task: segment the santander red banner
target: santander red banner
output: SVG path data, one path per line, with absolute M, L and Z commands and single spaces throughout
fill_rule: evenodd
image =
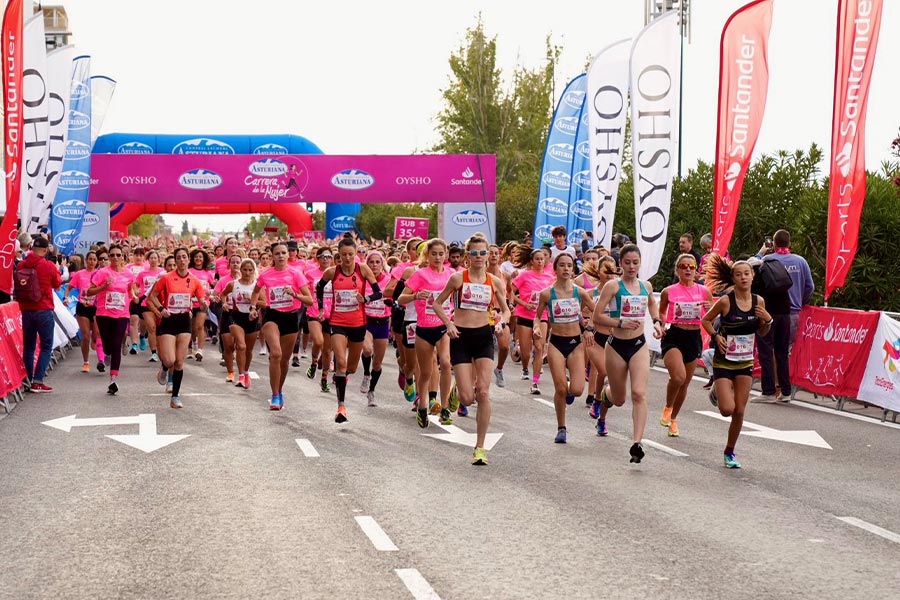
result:
M 792 383 L 805 389 L 827 395 L 839 395 L 857 398 L 874 338 L 878 327 L 880 312 L 874 311 L 862 312 L 806 306 L 800 312 L 797 337 L 791 352 L 790 369 Z
M 767 50 L 772 18 L 772 0 L 757 0 L 746 5 L 731 15 L 723 29 L 720 48 L 719 100 L 714 189 L 714 205 L 712 231 L 712 251 L 724 256 L 732 237 L 744 180 L 762 124 L 768 89 L 768 71 Z
M 346 156 L 342 155 L 259 155 L 155 154 L 149 155 L 93 154 L 91 163 L 90 198 L 92 202 L 161 202 L 198 204 L 244 202 L 413 203 L 438 202 L 494 202 L 496 194 L 496 163 L 494 155 L 419 155 L 397 156 L 375 155 Z M 73 177 L 71 182 L 64 173 L 59 186 L 89 185 L 86 179 Z
M 869 88 L 881 23 L 882 0 L 839 0 L 831 153 L 825 300 L 837 288 L 843 286 L 856 254 L 860 219 L 865 197 L 866 187 L 865 155 L 864 150 L 866 112 Z
M 22 146 L 23 78 L 22 55 L 23 21 L 22 0 L 9 0 L 4 13 L 0 46 L 2 55 L 2 78 L 4 94 L 4 169 L 6 173 L 5 190 L 7 203 L 5 216 L 0 224 L 0 291 L 12 294 L 16 231 L 22 176 Z
M 23 337 L 21 311 L 18 302 L 10 302 L 0 306 L 0 346 L 0 396 L 5 396 L 21 386 L 22 382 L 26 375 L 23 359 Z

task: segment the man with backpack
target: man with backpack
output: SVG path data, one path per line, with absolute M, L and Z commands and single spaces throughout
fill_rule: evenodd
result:
M 754 281 L 754 288 L 765 300 L 766 308 L 775 321 L 766 336 L 757 336 L 758 357 L 761 369 L 761 380 L 762 396 L 752 401 L 766 403 L 779 401 L 787 403 L 791 394 L 789 363 L 789 354 L 795 338 L 799 321 L 799 313 L 803 305 L 809 304 L 814 289 L 814 285 L 808 263 L 804 258 L 790 252 L 790 234 L 785 230 L 777 230 L 771 241 L 767 240 L 756 257 L 761 259 Z
M 43 380 L 52 356 L 55 323 L 54 314 L 54 289 L 58 289 L 62 283 L 61 276 L 56 265 L 46 259 L 50 244 L 46 238 L 38 236 L 33 239 L 30 251 L 16 267 L 14 278 L 14 299 L 19 303 L 22 315 L 23 337 L 23 358 L 31 392 L 38 393 L 47 393 L 53 391 L 51 387 L 44 384 Z M 36 367 L 34 357 L 38 337 L 40 338 L 40 351 Z

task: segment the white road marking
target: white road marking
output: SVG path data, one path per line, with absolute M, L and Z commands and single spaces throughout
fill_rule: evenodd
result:
M 900 424 L 889 422 L 881 422 L 875 418 L 843 411 L 839 411 L 828 407 L 820 406 L 815 404 L 802 401 L 792 401 L 791 405 L 825 413 L 843 417 L 868 423 L 896 429 L 900 429 Z
M 779 430 L 745 421 L 744 420 L 742 433 L 747 436 L 763 438 L 792 443 L 811 446 L 831 450 L 832 448 L 818 433 L 812 430 L 802 430 L 798 431 L 788 430 Z M 705 411 L 695 411 L 696 413 L 725 422 L 730 423 L 731 417 L 725 417 L 718 413 L 704 410 Z
M 400 577 L 404 584 L 416 600 L 439 600 L 441 599 L 417 569 L 411 568 L 407 569 L 395 569 L 395 573 Z
M 212 396 L 215 394 L 205 393 L 180 393 L 179 396 L 180 398 L 191 397 L 201 397 Z M 170 397 L 172 393 L 152 393 L 148 396 L 159 397 Z
M 643 439 L 642 444 L 661 451 L 676 457 L 688 457 L 689 455 L 651 440 Z
M 249 371 L 249 376 L 251 380 L 256 380 L 260 379 L 260 378 L 259 374 L 255 371 Z
M 363 531 L 373 544 L 376 550 L 381 551 L 398 551 L 399 549 L 371 516 L 356 516 L 355 519 Z
M 555 406 L 553 402 L 540 398 L 533 398 L 533 400 L 537 402 L 545 405 L 555 409 Z
M 900 544 L 900 535 L 867 522 L 853 517 L 835 517 L 839 520 L 848 524 L 862 529 L 879 536 L 892 542 Z
M 303 453 L 305 457 L 320 457 L 320 454 L 316 450 L 312 444 L 309 439 L 295 439 L 296 443 Z

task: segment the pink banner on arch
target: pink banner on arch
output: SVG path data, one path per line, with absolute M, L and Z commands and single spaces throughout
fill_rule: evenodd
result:
M 90 198 L 94 202 L 159 202 L 205 204 L 244 202 L 410 203 L 441 202 L 494 202 L 496 194 L 496 161 L 494 155 L 358 155 L 141 155 L 95 154 L 92 158 Z M 64 174 L 59 185 L 88 185 L 85 176 Z

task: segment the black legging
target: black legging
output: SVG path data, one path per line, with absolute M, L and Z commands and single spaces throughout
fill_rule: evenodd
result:
M 110 366 L 111 374 L 117 374 L 120 368 L 122 353 L 122 347 L 129 321 L 129 317 L 116 318 L 105 316 L 97 316 L 96 319 L 104 352 L 111 360 Z

